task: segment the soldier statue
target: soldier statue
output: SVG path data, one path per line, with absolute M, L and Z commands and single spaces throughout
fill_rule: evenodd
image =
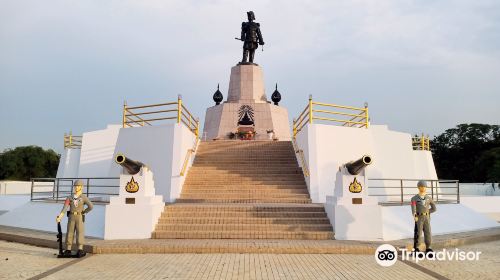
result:
M 422 181 L 418 181 L 417 185 L 419 193 L 411 198 L 411 208 L 415 223 L 414 232 L 414 248 L 415 252 L 419 252 L 419 245 L 421 242 L 421 237 L 423 232 L 425 239 L 426 253 L 433 252 L 431 248 L 431 244 L 432 238 L 430 220 L 430 214 L 436 212 L 436 206 L 434 202 L 430 196 L 426 194 L 427 182 L 420 180 Z
M 241 64 L 253 64 L 255 51 L 258 47 L 258 45 L 264 45 L 264 43 L 260 29 L 260 24 L 255 22 L 254 23 L 255 17 L 253 10 L 246 13 L 248 17 L 248 22 L 243 22 L 241 29 L 241 36 L 239 39 L 244 42 L 243 49 L 243 58 Z
M 78 249 L 76 257 L 82 257 L 86 255 L 83 249 L 84 241 L 84 229 L 85 214 L 91 211 L 93 207 L 93 205 L 89 199 L 82 193 L 83 189 L 83 183 L 81 180 L 77 180 L 74 184 L 74 188 L 73 195 L 68 196 L 65 201 L 62 209 L 56 220 L 59 224 L 65 213 L 69 207 L 68 216 L 68 220 L 66 238 L 66 249 L 63 254 L 63 257 L 71 257 L 71 251 L 75 230 L 77 235 L 76 242 Z M 88 206 L 84 209 L 84 205 Z

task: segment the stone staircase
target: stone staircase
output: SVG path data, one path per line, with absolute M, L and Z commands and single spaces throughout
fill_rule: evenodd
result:
M 333 231 L 322 204 L 312 204 L 301 169 L 298 165 L 292 143 L 287 141 L 213 141 L 200 143 L 194 162 L 188 173 L 179 199 L 173 204 L 167 205 L 151 237 L 159 239 L 326 239 L 333 239 Z

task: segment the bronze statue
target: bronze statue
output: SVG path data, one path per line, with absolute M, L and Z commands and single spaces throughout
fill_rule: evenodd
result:
M 255 22 L 254 23 L 255 17 L 253 10 L 246 13 L 248 17 L 248 22 L 243 22 L 241 29 L 241 38 L 235 38 L 244 42 L 243 47 L 243 58 L 240 64 L 253 64 L 255 51 L 258 47 L 258 45 L 264 45 L 264 43 L 260 29 L 260 24 Z

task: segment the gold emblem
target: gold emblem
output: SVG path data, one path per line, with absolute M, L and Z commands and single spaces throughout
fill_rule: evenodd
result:
M 362 190 L 362 185 L 357 181 L 356 177 L 355 177 L 353 182 L 351 183 L 350 183 L 349 187 L 349 191 L 352 193 L 360 193 Z
M 139 190 L 139 186 L 137 182 L 135 181 L 133 177 L 132 178 L 127 184 L 125 187 L 126 191 L 130 193 L 135 193 Z

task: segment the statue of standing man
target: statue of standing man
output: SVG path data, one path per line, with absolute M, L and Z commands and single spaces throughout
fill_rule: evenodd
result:
M 246 64 L 250 63 L 253 64 L 255 51 L 258 47 L 258 45 L 264 45 L 264 43 L 260 29 L 260 24 L 255 22 L 254 23 L 255 17 L 253 10 L 246 13 L 248 17 L 248 22 L 243 22 L 241 30 L 241 36 L 240 40 L 244 42 L 243 49 L 243 58 L 241 64 Z

